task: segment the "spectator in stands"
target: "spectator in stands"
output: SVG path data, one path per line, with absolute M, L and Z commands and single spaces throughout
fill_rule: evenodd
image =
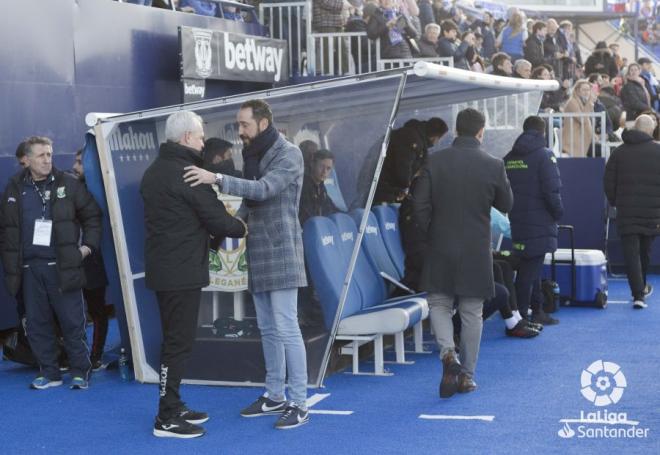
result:
M 420 57 L 438 58 L 437 49 L 438 40 L 441 30 L 440 26 L 434 23 L 430 23 L 426 25 L 424 35 L 419 42 Z
M 544 52 L 544 45 L 547 33 L 547 27 L 545 23 L 541 21 L 538 21 L 533 24 L 532 32 L 525 43 L 524 54 L 525 59 L 530 62 L 533 67 L 536 67 L 547 62 Z
M 601 41 L 597 43 L 596 47 L 585 63 L 585 72 L 588 76 L 594 73 L 604 73 L 613 78 L 618 74 L 618 69 L 615 61 L 605 41 Z
M 360 74 L 368 72 L 377 67 L 375 43 L 361 36 L 359 39 L 350 39 L 350 46 L 351 54 L 355 66 Z M 367 22 L 368 15 L 363 12 L 363 7 L 360 0 L 360 4 L 356 6 L 357 2 L 354 0 L 352 3 L 352 7 L 349 11 L 349 16 L 344 27 L 345 32 L 350 33 L 359 33 L 366 34 L 367 28 Z M 373 5 L 364 5 L 364 9 L 373 8 L 377 8 Z
M 643 112 L 651 109 L 651 101 L 650 96 L 645 87 L 645 82 L 641 75 L 641 69 L 639 65 L 635 63 L 631 63 L 627 68 L 626 77 L 626 81 L 621 89 L 620 96 L 626 112 L 627 119 L 631 121 L 636 118 Z
M 513 201 L 511 190 L 502 161 L 481 150 L 480 146 L 484 136 L 485 120 L 483 114 L 469 107 L 458 113 L 456 121 L 457 136 L 452 146 L 432 155 L 418 178 L 413 193 L 414 215 L 429 246 L 425 254 L 420 289 L 428 292 L 431 324 L 440 350 L 443 372 L 440 388 L 440 397 L 447 398 L 458 392 L 465 393 L 474 391 L 477 386 L 474 380 L 482 329 L 482 307 L 485 299 L 494 297 L 490 226 L 490 211 L 491 205 L 505 213 L 510 211 Z M 460 344 L 460 362 L 457 357 L 453 337 L 452 315 L 455 299 L 462 322 L 462 334 Z
M 614 130 L 618 130 L 621 123 L 622 114 L 624 114 L 624 109 L 621 100 L 617 95 L 613 87 L 610 82 L 609 76 L 602 74 L 601 76 L 602 80 L 600 87 L 598 98 L 600 102 L 604 105 L 606 109 Z M 615 142 L 619 142 L 621 138 L 617 138 Z
M 435 18 L 432 4 L 431 0 L 419 0 L 418 4 L 420 24 L 423 30 L 426 30 L 426 27 L 428 24 L 435 23 Z
M 233 6 L 222 6 L 222 17 L 227 20 L 242 22 L 244 21 L 243 17 L 241 14 L 240 10 Z
M 565 20 L 560 23 L 560 27 L 557 33 L 557 41 L 562 52 L 562 56 L 559 61 L 559 71 L 556 71 L 557 75 L 563 80 L 572 80 L 575 78 L 576 50 L 571 35 L 573 32 L 573 27 L 571 21 Z
M 474 33 L 467 33 L 462 41 L 457 41 L 457 38 L 459 30 L 457 24 L 452 20 L 448 19 L 441 23 L 442 36 L 438 41 L 437 53 L 441 57 L 453 57 L 454 67 L 462 69 L 469 69 L 466 58 L 466 54 L 469 47 L 474 45 Z
M 515 63 L 513 67 L 513 77 L 518 78 L 526 79 L 530 79 L 532 71 L 532 64 L 528 61 L 524 59 L 518 59 Z
M 93 332 L 90 359 L 92 370 L 97 371 L 105 367 L 103 363 L 103 355 L 108 329 L 108 316 L 105 297 L 108 281 L 102 255 L 100 248 L 88 256 L 83 261 L 83 265 L 86 281 L 82 291 L 83 296 L 93 323 Z M 86 184 L 84 168 L 82 163 L 83 151 L 78 149 L 75 156 L 73 168 L 73 172 L 83 184 Z
M 443 135 L 449 130 L 443 119 L 433 117 L 427 121 L 421 121 L 413 119 L 405 123 L 403 127 L 393 130 L 374 198 L 374 204 L 385 203 L 398 203 L 404 198 L 409 189 L 413 178 L 426 162 L 429 149 L 438 142 Z
M 312 28 L 315 33 L 335 33 L 342 32 L 344 23 L 342 13 L 352 8 L 351 4 L 346 0 L 312 0 Z
M 238 213 L 247 217 L 250 234 L 247 238 L 247 251 L 250 270 L 248 286 L 253 298 L 262 339 L 266 372 L 266 393 L 240 412 L 243 417 L 252 417 L 269 414 L 282 414 L 274 426 L 278 429 L 291 429 L 307 423 L 309 419 L 307 408 L 307 371 L 305 347 L 297 318 L 297 302 L 298 288 L 307 286 L 305 272 L 301 228 L 298 217 L 298 207 L 303 181 L 304 164 L 300 150 L 280 135 L 274 125 L 271 108 L 265 101 L 256 99 L 242 104 L 237 116 L 240 136 L 244 143 L 244 180 L 221 174 L 214 174 L 196 167 L 188 167 L 184 178 L 193 184 L 217 184 L 222 193 L 243 197 L 245 201 Z M 287 402 L 285 396 L 285 381 L 287 377 L 291 401 Z
M 605 192 L 610 205 L 617 208 L 617 232 L 621 238 L 628 281 L 634 302 L 632 308 L 639 309 L 647 308 L 645 298 L 653 289 L 646 279 L 653 239 L 660 233 L 660 188 L 657 183 L 660 172 L 660 144 L 654 143 L 652 135 L 657 123 L 653 116 L 641 115 L 635 121 L 634 128 L 623 132 L 623 144 L 613 151 L 606 165 L 604 180 Z
M 564 86 L 555 91 L 544 91 L 540 106 L 540 111 L 551 112 L 559 112 L 561 107 L 568 98 L 568 92 Z M 533 69 L 531 77 L 532 79 L 553 80 L 552 73 L 552 66 L 545 64 Z
M 563 152 L 574 157 L 585 157 L 593 140 L 594 131 L 592 122 L 590 118 L 586 116 L 580 117 L 566 117 L 563 119 L 562 134 L 562 142 Z M 571 95 L 568 101 L 564 107 L 564 113 L 593 113 L 594 97 L 591 84 L 585 78 L 577 81 L 573 87 Z
M 521 258 L 516 279 L 516 291 L 518 308 L 523 319 L 527 318 L 534 285 L 540 287 L 543 264 L 546 253 L 554 252 L 557 248 L 558 222 L 564 214 L 560 191 L 561 181 L 555 157 L 550 149 L 546 148 L 546 125 L 543 119 L 537 116 L 529 116 L 523 124 L 523 132 L 517 139 L 511 151 L 504 158 L 507 174 L 513 192 L 514 202 L 510 215 L 513 253 Z M 558 321 L 546 315 L 539 301 L 533 308 L 533 322 L 540 324 L 556 324 Z
M 188 12 L 192 12 L 199 15 L 208 16 L 217 16 L 217 4 L 213 2 L 202 0 L 180 0 L 179 7 L 181 11 Z
M 29 343 L 41 370 L 31 384 L 32 389 L 43 389 L 63 385 L 57 357 L 58 353 L 54 321 L 54 313 L 61 328 L 72 377 L 71 389 L 87 389 L 90 366 L 89 354 L 86 342 L 84 306 L 80 290 L 85 283 L 82 261 L 99 247 L 101 232 L 101 212 L 90 193 L 77 179 L 54 168 L 52 164 L 52 141 L 45 137 L 31 137 L 24 142 L 28 166 L 10 179 L 0 205 L 0 248 L 4 269 L 5 284 L 10 294 L 15 297 L 22 289 L 27 318 L 27 334 Z
M 623 67 L 624 67 L 622 58 L 619 53 L 619 51 L 620 47 L 618 43 L 612 43 L 608 46 L 611 52 L 614 61 L 617 68 L 617 75 L 618 75 Z M 611 76 L 612 78 L 616 76 Z
M 484 61 L 479 53 L 479 41 L 478 34 L 470 31 L 465 31 L 461 37 L 462 41 L 463 40 L 469 39 L 468 35 L 471 34 L 473 35 L 472 42 L 468 47 L 465 58 L 469 70 L 477 72 L 484 72 L 485 66 L 486 66 Z
M 396 7 L 401 15 L 406 17 L 411 27 L 415 30 L 415 34 L 417 37 L 422 35 L 423 31 L 419 17 L 420 11 L 416 0 L 395 0 Z
M 645 57 L 638 58 L 638 63 L 640 67 L 640 77 L 644 80 L 647 93 L 649 94 L 651 107 L 658 113 L 660 110 L 660 89 L 658 81 L 654 75 L 653 64 L 649 58 Z
M 599 99 L 600 88 L 603 83 L 603 77 L 599 74 L 596 73 L 589 76 L 588 81 L 592 84 L 592 88 L 594 104 L 594 113 L 603 112 L 607 113 L 607 108 Z M 618 138 L 613 138 L 613 124 L 608 115 L 606 115 L 605 124 L 606 133 L 609 140 L 613 139 L 612 142 L 618 142 Z M 595 134 L 600 134 L 602 126 L 600 118 L 595 118 L 594 130 Z M 600 150 L 601 146 L 600 144 L 595 144 L 596 147 L 595 156 L 601 156 Z M 589 150 L 588 156 L 594 156 L 594 150 Z
M 189 164 L 202 165 L 202 151 L 204 144 L 203 119 L 191 111 L 180 111 L 168 116 L 165 127 L 166 142 L 161 144 L 158 156 L 144 173 L 140 187 L 145 209 L 145 286 L 155 292 L 159 307 L 163 338 L 160 355 L 160 380 L 158 412 L 152 433 L 158 437 L 192 438 L 202 436 L 205 432 L 199 424 L 206 422 L 209 417 L 207 413 L 190 410 L 180 398 L 179 389 L 186 361 L 193 347 L 201 297 L 201 289 L 209 285 L 209 234 L 219 238 L 246 236 L 247 230 L 242 220 L 229 216 L 223 204 L 209 187 L 190 187 L 180 180 L 182 169 Z
M 483 37 L 483 42 L 481 54 L 483 58 L 489 61 L 491 58 L 497 51 L 495 44 L 495 32 L 493 26 L 494 22 L 494 18 L 490 12 L 484 12 L 482 20 L 480 26 L 481 30 L 481 34 Z
M 559 38 L 559 25 L 555 19 L 551 18 L 546 21 L 547 29 L 546 38 L 544 44 L 544 57 L 548 63 L 552 65 L 555 74 L 560 75 L 562 74 L 562 69 L 561 60 L 564 56 L 565 51 L 562 47 Z M 565 79 L 559 78 L 563 81 Z
M 492 60 L 491 59 L 493 69 L 492 74 L 497 76 L 512 77 L 513 67 L 510 56 L 504 52 L 500 52 L 493 55 Z
M 523 15 L 519 12 L 514 12 L 512 15 L 508 25 L 503 29 L 496 42 L 496 45 L 500 51 L 508 54 L 514 63 L 517 59 L 523 58 L 524 54 L 523 43 L 524 45 L 523 20 Z
M 29 164 L 29 163 L 26 152 L 26 141 L 23 141 L 18 144 L 15 154 L 16 159 L 21 167 L 23 168 L 27 168 Z
M 436 23 L 441 24 L 444 20 L 451 19 L 450 9 L 446 7 L 444 0 L 433 0 L 433 6 L 435 21 Z
M 394 0 L 380 0 L 380 7 L 371 14 L 367 23 L 367 34 L 370 39 L 374 40 L 380 38 L 381 48 L 381 57 L 388 59 L 405 59 L 412 58 L 412 52 L 408 39 L 417 39 L 416 32 L 405 15 L 401 15 L 395 7 Z
M 241 177 L 242 173 L 235 169 L 234 162 L 232 156 L 232 150 L 233 144 L 220 138 L 211 137 L 205 140 L 203 156 L 203 160 L 204 168 L 214 173 L 220 173 L 237 177 Z
M 329 177 L 334 167 L 334 156 L 329 150 L 319 150 L 313 156 L 311 170 L 310 174 L 305 174 L 304 177 L 300 201 L 299 212 L 299 219 L 302 227 L 306 220 L 314 216 L 327 216 L 339 211 L 335 206 L 328 194 L 324 182 Z

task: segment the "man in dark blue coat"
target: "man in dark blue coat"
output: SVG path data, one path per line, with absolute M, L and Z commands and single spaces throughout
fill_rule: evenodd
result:
M 540 289 L 540 280 L 545 254 L 557 250 L 558 221 L 563 216 L 563 207 L 560 193 L 561 181 L 555 158 L 546 145 L 544 120 L 537 116 L 530 116 L 525 120 L 522 133 L 516 141 L 511 151 L 504 159 L 507 173 L 514 195 L 514 202 L 510 217 L 514 253 L 520 257 L 520 264 L 516 281 L 516 294 L 520 314 L 526 318 L 534 288 Z M 533 321 L 542 324 L 555 324 L 559 322 L 543 313 L 541 303 L 536 301 L 533 307 Z

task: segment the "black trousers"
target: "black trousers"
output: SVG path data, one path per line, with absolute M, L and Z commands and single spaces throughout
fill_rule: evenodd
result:
M 640 234 L 626 235 L 621 237 L 627 276 L 630 289 L 634 300 L 644 300 L 644 289 L 646 285 L 646 280 L 648 267 L 650 260 L 650 253 L 654 237 Z
M 160 383 L 159 392 L 160 397 L 158 414 L 161 419 L 168 419 L 175 415 L 184 404 L 180 398 L 179 389 L 186 362 L 192 349 L 195 337 L 199 309 L 201 297 L 201 289 L 190 289 L 192 290 L 169 291 L 156 291 L 160 311 L 163 340 L 161 347 Z
M 91 359 L 100 359 L 102 356 L 107 336 L 108 328 L 108 318 L 105 306 L 105 300 L 106 286 L 93 289 L 83 289 L 83 296 L 87 304 L 87 308 L 93 322 L 93 339 L 91 353 Z
M 534 290 L 534 294 L 540 293 L 540 283 L 543 264 L 545 255 L 520 258 L 520 262 L 515 284 L 516 289 L 517 303 L 520 314 L 523 318 L 527 318 L 528 311 Z M 535 302 L 535 307 L 537 307 L 539 302 Z
M 59 348 L 57 341 L 54 314 L 59 322 L 66 352 L 69 360 L 71 375 L 87 378 L 91 367 L 85 329 L 86 321 L 81 291 L 61 292 L 56 266 L 44 264 L 30 264 L 23 272 L 23 295 L 27 319 L 27 336 L 34 355 L 40 367 L 41 374 L 52 380 L 59 380 L 61 376 L 58 363 Z

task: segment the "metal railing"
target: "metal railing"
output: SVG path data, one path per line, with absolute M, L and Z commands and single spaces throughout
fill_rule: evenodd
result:
M 540 113 L 539 116 L 547 119 L 548 131 L 548 146 L 558 156 L 582 157 L 595 156 L 609 157 L 610 146 L 607 141 L 606 122 L 606 112 L 595 112 L 591 113 Z
M 271 38 L 287 40 L 288 46 L 289 75 L 305 75 L 309 59 L 313 62 L 313 55 L 307 55 L 306 50 L 307 37 L 311 36 L 311 1 L 297 1 L 299 2 L 259 3 L 259 19 L 261 24 L 269 29 Z
M 485 127 L 488 130 L 512 130 L 521 129 L 524 121 L 528 116 L 536 114 L 536 105 L 530 102 L 530 93 L 514 93 L 514 94 L 475 100 L 463 103 L 457 103 L 452 105 L 452 118 L 456 118 L 458 112 L 466 108 L 473 108 L 483 113 L 486 122 Z
M 428 57 L 426 58 L 394 59 L 378 59 L 378 70 L 386 70 L 414 66 L 415 63 L 422 61 L 452 67 L 454 66 L 453 57 L 435 57 L 437 58 Z

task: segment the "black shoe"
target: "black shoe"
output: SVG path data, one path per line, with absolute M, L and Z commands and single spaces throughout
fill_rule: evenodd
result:
M 284 410 L 284 411 L 275 424 L 275 428 L 282 430 L 295 428 L 303 425 L 309 422 L 309 411 L 300 409 L 295 403 L 290 403 Z
M 521 320 L 511 329 L 505 329 L 506 335 L 511 337 L 526 338 L 530 338 L 538 336 L 540 332 L 528 326 L 524 321 L 525 320 Z
M 240 415 L 244 417 L 255 417 L 267 415 L 281 414 L 287 407 L 287 401 L 274 401 L 264 396 L 261 396 L 254 402 L 247 407 L 240 411 Z
M 209 415 L 204 412 L 200 412 L 189 409 L 187 407 L 183 407 L 178 413 L 178 417 L 181 418 L 191 424 L 198 425 L 204 423 L 209 420 Z
M 551 317 L 545 313 L 539 313 L 537 314 L 533 314 L 532 317 L 532 322 L 537 324 L 548 325 L 555 325 L 559 324 L 559 320 Z
M 166 420 L 161 420 L 158 416 L 156 419 L 153 431 L 153 435 L 157 437 L 188 438 L 194 438 L 199 437 L 205 434 L 205 431 L 202 427 L 189 423 L 185 420 L 177 416 Z
M 521 319 L 528 327 L 533 329 L 539 331 L 539 332 L 543 330 L 543 325 L 539 323 L 532 322 L 526 319 Z

